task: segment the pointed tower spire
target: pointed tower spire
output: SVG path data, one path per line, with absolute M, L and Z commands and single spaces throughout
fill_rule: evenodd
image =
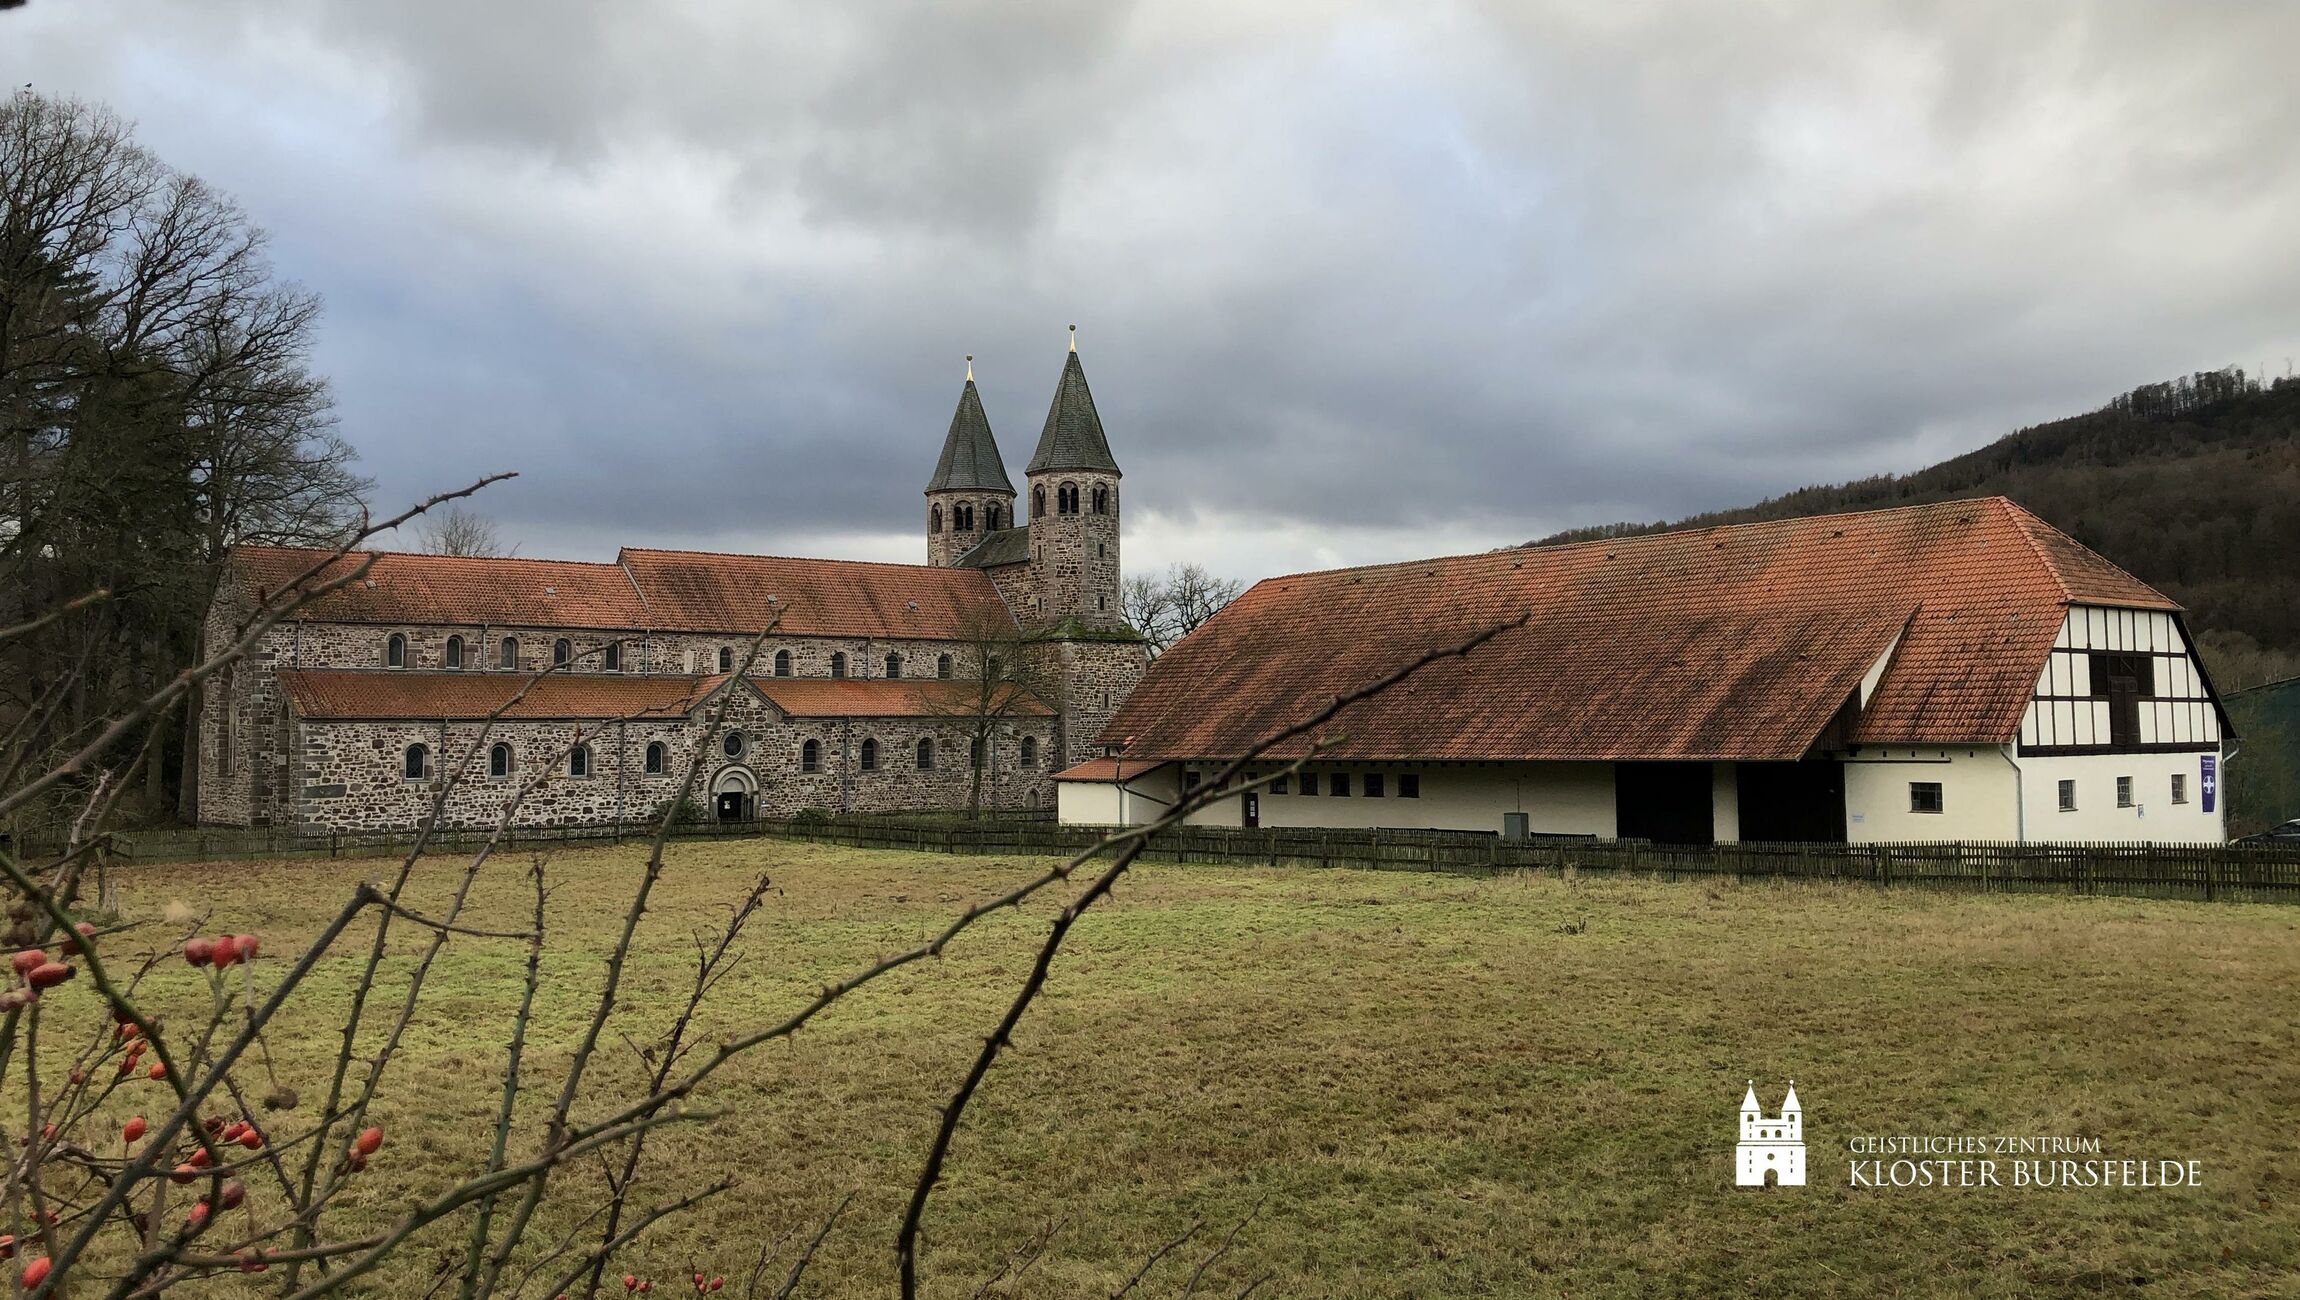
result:
M 1754 1092 L 1754 1082 L 1751 1078 L 1741 1109 L 1745 1113 L 1761 1113 L 1761 1106 Z
M 925 490 L 929 493 L 954 490 L 985 490 L 1011 495 L 1016 491 L 1007 475 L 973 379 L 970 354 L 967 365 L 967 376 L 935 472 Z
M 1041 436 L 1026 472 L 1032 474 L 1055 470 L 1093 471 L 1117 476 L 1120 472 L 1113 458 L 1076 350 L 1075 326 L 1071 326 L 1071 344 Z
M 1796 1094 L 1793 1078 L 1789 1082 L 1789 1089 L 1783 1105 L 1784 1116 L 1801 1112 L 1801 1107 Z

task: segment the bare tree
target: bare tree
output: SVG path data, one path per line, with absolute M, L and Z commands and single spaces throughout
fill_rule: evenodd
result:
M 507 553 L 501 542 L 497 526 L 491 519 L 474 511 L 458 506 L 444 510 L 436 520 L 427 519 L 419 530 L 421 550 L 434 554 L 464 557 L 498 557 Z
M 1138 575 L 1127 578 L 1121 587 L 1121 607 L 1129 621 L 1145 638 L 1154 657 L 1204 623 L 1244 591 L 1242 581 L 1217 578 L 1196 563 L 1175 563 L 1161 576 Z

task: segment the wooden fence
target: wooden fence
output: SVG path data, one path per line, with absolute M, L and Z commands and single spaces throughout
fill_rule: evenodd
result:
M 1144 855 L 1147 861 L 1417 871 L 1479 875 L 1523 871 L 1654 877 L 1852 881 L 1892 887 L 2153 897 L 2210 901 L 2300 902 L 2300 850 L 2148 843 L 2014 844 L 1937 842 L 1851 845 L 1752 843 L 1670 847 L 1641 841 L 1558 838 L 1506 841 L 1486 833 L 1398 830 L 1241 829 L 1191 826 L 1164 831 Z M 774 838 L 878 849 L 971 855 L 1066 856 L 1093 847 L 1102 832 L 1018 816 L 975 822 L 943 815 L 881 815 L 683 826 L 674 831 L 678 839 Z M 304 836 L 277 831 L 136 831 L 115 836 L 119 855 L 133 861 L 372 856 L 404 852 L 413 838 L 406 832 Z M 645 842 L 654 832 L 652 823 L 505 831 L 497 851 Z M 489 836 L 486 831 L 446 831 L 433 834 L 429 843 L 442 852 L 474 848 Z

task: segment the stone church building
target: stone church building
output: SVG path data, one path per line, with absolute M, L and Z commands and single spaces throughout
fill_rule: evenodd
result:
M 445 826 L 492 826 L 513 801 L 516 826 L 644 820 L 672 798 L 699 747 L 704 753 L 695 796 L 706 815 L 731 820 L 798 813 L 967 807 L 978 782 L 986 807 L 1052 807 L 1054 773 L 1100 752 L 1095 740 L 1146 670 L 1145 646 L 1120 615 L 1120 478 L 1073 342 L 1018 498 L 969 372 L 925 496 L 925 566 L 627 548 L 611 563 L 379 553 L 335 561 L 319 551 L 241 546 L 228 555 L 204 628 L 208 645 L 220 647 L 284 589 L 373 560 L 364 576 L 276 624 L 252 653 L 210 684 L 202 704 L 196 802 L 201 825 L 290 827 L 306 831 L 404 829 L 421 823 L 445 788 Z

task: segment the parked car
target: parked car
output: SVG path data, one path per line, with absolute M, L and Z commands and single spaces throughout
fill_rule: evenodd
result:
M 2232 843 L 2243 846 L 2300 847 L 2300 819 L 2292 819 L 2266 830 L 2236 839 Z

